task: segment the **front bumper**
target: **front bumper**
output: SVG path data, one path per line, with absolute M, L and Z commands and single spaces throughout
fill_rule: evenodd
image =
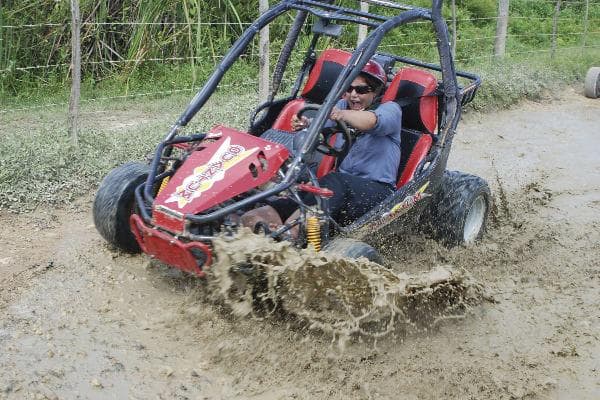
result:
M 142 251 L 151 257 L 159 260 L 164 263 L 184 271 L 192 273 L 200 277 L 205 277 L 205 269 L 211 265 L 212 261 L 212 249 L 208 244 L 201 242 L 194 241 L 190 242 L 184 242 L 174 236 L 147 225 L 140 216 L 136 214 L 132 214 L 130 218 L 130 227 Z

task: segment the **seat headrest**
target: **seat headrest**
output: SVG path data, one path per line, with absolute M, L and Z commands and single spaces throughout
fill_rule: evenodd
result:
M 325 98 L 328 94 L 341 71 L 348 62 L 352 54 L 346 51 L 337 49 L 326 49 L 321 54 L 310 71 L 308 79 L 301 95 L 305 99 L 313 103 L 322 104 Z
M 437 79 L 434 75 L 427 71 L 411 68 L 401 68 L 396 74 L 387 90 L 382 98 L 382 102 L 391 101 L 396 101 L 402 106 L 402 128 L 405 128 L 433 134 L 437 126 L 438 110 L 438 98 L 435 93 L 437 86 Z

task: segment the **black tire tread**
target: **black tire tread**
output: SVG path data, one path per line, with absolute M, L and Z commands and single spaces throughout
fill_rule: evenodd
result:
M 491 207 L 491 193 L 487 182 L 483 179 L 477 176 L 457 171 L 450 171 L 446 170 L 443 175 L 439 189 L 432 200 L 431 205 L 430 221 L 428 221 L 435 237 L 450 246 L 460 245 L 464 243 L 463 235 L 465 220 L 472 202 L 480 192 L 484 194 L 487 204 L 487 209 L 482 228 L 478 235 L 477 239 L 480 239 L 484 232 Z
M 383 264 L 382 258 L 375 248 L 359 240 L 348 238 L 338 238 L 333 240 L 324 247 L 324 251 L 346 258 L 353 259 L 357 259 L 361 257 L 365 257 L 370 261 L 375 262 L 379 264 Z
M 96 194 L 93 206 L 93 217 L 96 228 L 104 239 L 114 246 L 129 253 L 137 253 L 141 251 L 137 242 L 129 227 L 129 218 L 133 209 L 134 194 L 135 188 L 141 184 L 147 177 L 149 169 L 147 165 L 135 162 L 129 162 L 114 169 L 103 179 Z

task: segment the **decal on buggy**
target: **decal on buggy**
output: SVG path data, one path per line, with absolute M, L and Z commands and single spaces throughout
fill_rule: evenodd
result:
M 247 150 L 242 145 L 230 144 L 231 138 L 227 137 L 219 148 L 211 158 L 208 163 L 195 168 L 192 175 L 185 178 L 182 182 L 165 202 L 167 203 L 176 202 L 179 208 L 183 208 L 187 204 L 200 197 L 202 193 L 208 190 L 217 182 L 224 179 L 226 171 L 234 166 L 258 150 L 258 147 Z
M 390 223 L 394 220 L 407 212 L 419 201 L 424 198 L 431 196 L 431 193 L 425 193 L 425 191 L 431 182 L 428 181 L 423 185 L 413 194 L 407 195 L 401 202 L 396 204 L 389 212 L 384 213 L 377 219 L 360 228 L 356 237 L 363 237 L 369 234 L 377 231 L 377 230 Z
M 390 216 L 394 216 L 399 213 L 403 210 L 407 210 L 411 208 L 419 201 L 423 198 L 431 195 L 425 192 L 425 191 L 429 185 L 429 181 L 428 181 L 412 195 L 409 195 L 404 198 L 403 201 L 397 204 L 387 213 L 383 214 L 382 218 L 388 217 Z

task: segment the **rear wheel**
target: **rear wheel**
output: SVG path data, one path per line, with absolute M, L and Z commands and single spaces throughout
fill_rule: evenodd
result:
M 589 98 L 596 98 L 600 97 L 600 67 L 593 67 L 588 70 L 586 75 L 585 82 L 585 96 Z
M 122 165 L 112 170 L 102 181 L 94 200 L 93 211 L 94 224 L 103 238 L 116 247 L 131 253 L 140 253 L 140 248 L 130 228 L 129 219 L 135 209 L 134 194 L 135 188 L 146 180 L 148 173 L 148 166 L 144 164 L 131 162 Z
M 358 240 L 346 238 L 339 238 L 333 240 L 324 247 L 324 251 L 346 258 L 353 259 L 357 259 L 362 257 L 366 258 L 370 261 L 375 262 L 379 264 L 383 264 L 382 259 L 376 249 L 369 245 Z
M 456 171 L 445 171 L 442 180 L 439 190 L 432 199 L 428 222 L 435 237 L 450 246 L 465 244 L 471 244 L 483 236 L 491 207 L 491 194 L 487 182 L 480 177 Z

